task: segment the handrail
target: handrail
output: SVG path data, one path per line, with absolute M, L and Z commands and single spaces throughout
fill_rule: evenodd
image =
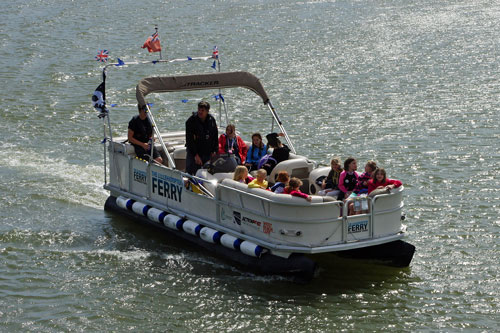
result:
M 347 221 L 349 216 L 353 217 L 363 215 L 363 214 L 352 215 L 348 215 L 348 211 L 349 203 L 353 202 L 358 201 L 366 200 L 371 202 L 372 204 L 372 198 L 368 196 L 362 196 L 364 197 L 347 198 L 345 202 L 345 204 L 343 208 L 343 220 L 344 226 L 343 231 L 342 238 L 345 242 L 349 241 L 347 240 L 348 230 L 348 225 Z M 366 215 L 369 221 L 370 229 L 370 238 L 373 238 L 374 234 L 374 228 L 373 209 L 373 205 L 370 204 L 369 209 L 370 209 L 369 213 L 365 213 L 364 215 Z
M 258 216 L 266 218 L 273 221 L 283 221 L 273 217 L 270 215 L 266 214 L 262 214 L 261 212 L 251 208 L 245 207 L 243 206 L 245 205 L 239 206 L 237 205 L 220 199 L 216 199 L 217 203 L 223 204 L 233 208 L 243 208 L 247 211 Z M 336 217 L 338 218 L 332 218 L 328 220 L 322 219 L 308 219 L 308 222 L 315 223 L 319 223 L 327 221 L 327 223 L 334 222 L 338 220 L 340 218 Z M 295 223 L 300 223 L 304 222 L 304 219 L 300 218 L 296 219 L 292 218 L 288 218 L 287 217 L 286 222 Z M 270 201 L 266 202 L 270 205 L 270 204 L 274 203 L 281 204 L 278 202 Z
M 158 138 L 163 149 L 168 159 L 170 166 L 175 169 L 176 168 L 175 161 L 166 147 L 161 135 L 161 134 L 157 126 L 152 113 L 149 107 L 149 105 L 146 105 L 146 114 L 150 121 L 152 125 L 154 132 Z M 154 136 L 153 134 L 152 139 L 153 139 L 151 145 L 150 161 L 153 160 L 154 142 Z
M 327 202 L 315 203 L 308 203 L 310 204 L 305 203 L 301 204 L 297 203 L 288 203 L 270 200 L 270 199 L 263 197 L 253 193 L 248 192 L 232 187 L 219 183 L 218 186 L 232 190 L 233 190 L 240 193 L 266 201 L 282 205 L 297 206 L 302 206 L 307 207 L 314 206 L 327 205 L 331 205 L 337 203 L 343 203 L 340 201 Z

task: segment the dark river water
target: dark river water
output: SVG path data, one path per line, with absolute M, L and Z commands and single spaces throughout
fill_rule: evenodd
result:
M 307 331 L 460 331 L 491 332 L 499 329 L 500 133 L 500 3 L 496 1 L 228 1 L 98 1 L 2 1 L 0 15 L 0 67 L 2 112 L 0 119 L 0 332 L 116 331 L 302 332 Z M 155 60 L 158 56 L 139 48 L 154 29 L 158 23 L 165 58 L 210 55 L 214 44 L 219 46 L 223 71 L 246 70 L 260 77 L 298 152 L 326 165 L 332 156 L 355 156 L 361 166 L 370 158 L 386 168 L 389 176 L 404 182 L 407 240 L 418 248 L 409 268 L 397 269 L 370 262 L 322 257 L 320 275 L 307 285 L 298 285 L 284 278 L 256 276 L 195 248 L 102 210 L 107 194 L 103 189 L 102 124 L 90 104 L 90 97 L 101 80 L 101 65 L 93 59 L 99 49 L 108 49 L 112 60 Z M 135 113 L 135 86 L 141 77 L 156 74 L 211 72 L 210 62 L 109 69 L 107 101 L 118 105 L 110 110 L 114 136 L 125 135 L 128 121 Z M 229 90 L 225 93 L 231 119 L 246 140 L 253 131 L 269 131 L 271 119 L 260 101 L 249 91 Z M 196 104 L 180 100 L 207 97 L 193 92 L 148 97 L 162 131 L 180 129 Z

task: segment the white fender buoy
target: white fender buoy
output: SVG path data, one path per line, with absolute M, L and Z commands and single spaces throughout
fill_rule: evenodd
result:
M 134 202 L 132 205 L 132 209 L 136 214 L 146 216 L 148 216 L 147 215 L 148 210 L 152 207 L 140 202 Z
M 200 238 L 207 242 L 212 243 L 220 243 L 220 238 L 224 234 L 214 229 L 207 227 L 203 227 L 200 232 Z
M 132 199 L 127 198 L 123 196 L 119 196 L 116 200 L 116 204 L 121 208 L 127 210 L 133 209 L 132 208 L 132 206 L 134 202 Z
M 240 251 L 245 254 L 251 256 L 256 257 L 260 257 L 264 249 L 260 246 L 251 242 L 247 241 L 243 241 L 240 245 Z
M 226 234 L 225 234 L 221 236 L 220 241 L 222 245 L 228 248 L 232 249 L 239 250 L 241 242 L 243 242 L 241 240 L 233 236 Z
M 183 219 L 173 214 L 167 214 L 169 215 L 165 216 L 163 222 L 165 226 L 171 229 L 178 230 L 182 230 Z
M 194 236 L 199 236 L 201 230 L 203 226 L 195 222 L 190 220 L 186 220 L 182 225 L 182 228 L 185 232 Z
M 147 211 L 147 216 L 150 220 L 163 224 L 163 220 L 167 213 L 163 211 L 153 207 Z

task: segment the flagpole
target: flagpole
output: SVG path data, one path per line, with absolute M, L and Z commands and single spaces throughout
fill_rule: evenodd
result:
M 103 117 L 103 140 L 104 140 L 103 144 L 104 164 L 104 184 L 108 183 L 107 182 L 107 163 L 106 144 L 107 140 L 106 139 L 106 121 L 104 118 L 106 118 L 107 114 L 106 113 L 106 107 L 104 103 L 104 109 L 102 112 L 104 113 Z M 106 68 L 104 68 L 103 71 L 103 82 L 105 85 L 106 75 Z M 111 126 L 109 121 L 109 117 L 107 117 L 108 119 L 108 123 L 110 135 L 111 135 Z M 105 103 L 105 94 L 103 97 Z
M 221 97 L 220 99 L 221 94 L 221 90 L 220 88 L 218 89 L 219 95 L 219 121 L 221 126 L 222 124 L 222 102 L 223 104 Z M 217 64 L 219 74 L 221 70 L 220 68 L 220 64 L 219 57 L 217 57 Z M 228 122 L 227 115 L 227 111 L 226 114 L 226 125 L 228 125 L 227 122 Z
M 222 95 L 221 95 L 220 95 L 224 109 L 226 118 L 226 122 L 228 122 L 228 115 L 227 106 L 225 102 L 225 99 L 222 98 Z M 221 72 L 221 68 L 220 63 L 221 65 L 220 58 L 219 56 L 217 59 L 218 67 L 219 74 Z M 221 92 L 219 93 L 221 94 Z
M 158 31 L 158 26 L 159 25 L 155 24 L 155 30 L 157 37 L 158 38 L 159 38 Z M 160 60 L 162 60 L 162 52 L 160 48 Z

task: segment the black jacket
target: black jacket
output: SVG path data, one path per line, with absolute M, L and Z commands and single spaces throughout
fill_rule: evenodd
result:
M 192 116 L 186 121 L 186 143 L 187 151 L 195 155 L 204 156 L 209 155 L 213 152 L 218 153 L 218 131 L 215 119 L 209 113 L 203 123 L 195 111 Z

